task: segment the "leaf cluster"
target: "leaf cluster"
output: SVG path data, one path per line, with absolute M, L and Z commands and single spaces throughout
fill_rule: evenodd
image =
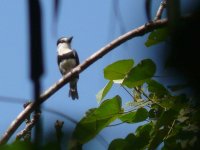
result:
M 153 79 L 156 71 L 156 66 L 151 59 L 145 59 L 135 65 L 133 60 L 129 59 L 130 60 L 121 60 L 108 65 L 104 70 L 104 77 L 109 80 L 105 87 L 98 92 L 97 96 L 97 100 L 100 104 L 98 108 L 94 108 L 89 110 L 84 118 L 82 118 L 76 127 L 73 135 L 80 145 L 82 145 L 93 139 L 100 131 L 107 127 L 112 123 L 117 120 L 122 123 L 133 124 L 141 122 L 143 125 L 139 126 L 135 132 L 136 133 L 131 133 L 124 139 L 120 138 L 112 141 L 109 146 L 109 150 L 120 149 L 157 149 L 160 145 L 164 149 L 180 149 L 197 147 L 199 138 L 198 134 L 200 130 L 198 126 L 199 124 L 199 110 L 194 108 L 191 104 L 188 98 L 184 95 L 173 95 L 165 86 Z M 126 105 L 131 109 L 128 111 L 122 106 L 123 99 L 118 95 L 115 96 L 109 99 L 105 99 L 106 96 L 112 88 L 113 84 L 119 84 L 124 88 L 131 92 L 132 96 L 132 100 Z

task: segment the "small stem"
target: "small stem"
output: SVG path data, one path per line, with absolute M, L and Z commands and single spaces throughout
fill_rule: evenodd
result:
M 172 123 L 172 124 L 167 134 L 164 138 L 163 140 L 167 139 L 172 130 L 176 120 L 175 119 Z
M 134 99 L 133 95 L 121 84 L 120 84 L 122 87 L 131 97 L 132 98 Z
M 160 5 L 160 7 L 159 7 L 157 12 L 156 15 L 155 20 L 154 18 L 155 21 L 161 19 L 162 14 L 165 7 L 166 7 L 167 1 L 168 0 L 163 0 Z
M 111 124 L 113 125 L 109 125 L 106 127 L 111 127 L 120 125 L 126 123 L 124 122 L 119 122 L 121 123 Z

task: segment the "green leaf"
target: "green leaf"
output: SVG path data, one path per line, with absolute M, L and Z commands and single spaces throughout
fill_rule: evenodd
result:
M 131 69 L 134 63 L 135 62 L 131 59 L 127 60 L 121 60 L 113 63 L 107 66 L 104 70 L 104 77 L 109 80 L 113 80 L 124 79 L 124 78 Z
M 109 91 L 111 88 L 113 84 L 113 82 L 111 81 L 109 81 L 104 88 L 99 91 L 96 96 L 98 102 L 100 103 Z
M 157 98 L 161 98 L 171 94 L 169 92 L 162 84 L 161 84 L 154 80 L 149 80 L 147 81 L 148 87 L 148 91 L 152 94 L 156 96 Z
M 135 147 L 137 149 L 135 146 L 136 143 L 134 141 L 136 138 L 134 134 L 130 134 L 124 139 L 116 139 L 111 142 L 109 146 L 108 150 L 120 150 L 133 149 Z
M 146 134 L 150 135 L 150 133 L 153 127 L 153 123 L 151 122 L 144 125 L 140 126 L 136 129 L 136 135 L 138 136 L 141 135 L 139 136 L 144 135 L 148 135 Z
M 160 28 L 162 29 L 158 29 L 151 32 L 149 36 L 147 41 L 145 43 L 146 46 L 149 47 L 151 46 L 159 43 L 166 40 L 168 37 L 168 32 L 166 28 Z
M 122 122 L 133 123 L 141 122 L 147 119 L 148 117 L 148 112 L 147 110 L 143 108 L 139 108 L 137 111 L 128 113 L 119 117 L 119 118 Z
M 145 147 L 146 147 L 148 143 L 148 139 L 146 140 L 145 141 L 143 136 L 137 136 L 137 135 L 135 136 L 134 134 L 130 134 L 124 139 L 117 139 L 113 140 L 109 146 L 108 150 L 136 150 L 145 149 Z
M 170 109 L 168 110 L 163 112 L 159 119 L 158 120 L 156 124 L 156 128 L 161 128 L 159 127 L 171 125 L 173 121 L 177 118 L 178 112 L 172 109 Z
M 178 113 L 172 109 L 170 109 L 168 110 L 163 112 L 158 119 L 151 134 L 151 140 L 150 140 L 148 149 L 157 149 L 158 146 L 162 143 L 164 138 L 167 136 L 169 136 L 169 130 L 171 130 L 173 125 L 174 127 L 173 126 L 173 130 L 175 126 L 176 127 L 177 126 L 172 124 L 176 123 L 174 122 L 177 117 L 177 115 Z
M 122 111 L 121 104 L 121 99 L 119 96 L 115 96 L 114 98 L 103 101 L 99 107 L 97 108 L 92 109 L 88 112 L 87 113 L 85 117 L 80 120 L 75 129 L 73 134 L 74 138 L 80 142 L 82 144 L 86 143 L 87 142 L 96 136 L 101 130 L 107 126 L 117 118 L 118 118 L 119 113 L 123 112 Z
M 108 150 L 122 150 L 126 147 L 124 146 L 128 144 L 126 140 L 122 139 L 116 139 L 112 141 L 109 146 Z
M 154 126 L 155 125 L 151 122 L 149 123 L 148 123 L 138 127 L 136 130 L 136 137 L 138 138 L 138 142 L 140 142 L 141 147 L 143 144 L 143 147 L 147 146 L 151 138 L 151 135 L 150 137 L 153 128 Z
M 162 143 L 164 138 L 167 134 L 169 130 L 166 128 L 162 129 L 157 129 L 153 135 L 152 135 L 149 143 L 148 148 L 149 149 L 153 150 L 158 148 L 158 146 Z
M 144 83 L 150 79 L 154 74 L 156 70 L 156 65 L 154 63 L 151 59 L 147 59 L 143 60 L 129 72 L 127 77 L 125 78 L 123 83 L 122 84 L 127 86 L 127 87 L 131 88 L 142 85 Z
M 160 117 L 163 113 L 165 109 L 166 108 L 164 108 L 159 105 L 154 103 L 154 104 L 151 105 L 151 109 L 149 111 L 149 118 L 152 119 L 156 119 Z
M 14 141 L 14 142 L 10 144 L 0 145 L 0 149 L 3 150 L 32 150 L 36 149 L 35 145 L 33 143 L 25 141 L 21 141 L 18 140 Z

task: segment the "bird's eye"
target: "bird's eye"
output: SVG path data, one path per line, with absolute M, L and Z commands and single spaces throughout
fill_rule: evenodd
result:
M 60 43 L 64 43 L 66 41 L 62 40 L 61 39 Z

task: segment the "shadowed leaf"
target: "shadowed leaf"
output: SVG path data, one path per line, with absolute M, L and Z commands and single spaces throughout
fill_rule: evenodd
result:
M 169 91 L 161 84 L 158 82 L 152 79 L 153 80 L 149 80 L 147 81 L 148 87 L 147 87 L 149 92 L 155 96 L 159 98 L 163 98 L 165 96 L 170 95 Z
M 160 28 L 162 29 L 157 29 L 153 31 L 149 34 L 148 39 L 145 43 L 145 46 L 149 47 L 160 43 L 166 40 L 168 37 L 169 36 L 168 31 L 166 28 Z

